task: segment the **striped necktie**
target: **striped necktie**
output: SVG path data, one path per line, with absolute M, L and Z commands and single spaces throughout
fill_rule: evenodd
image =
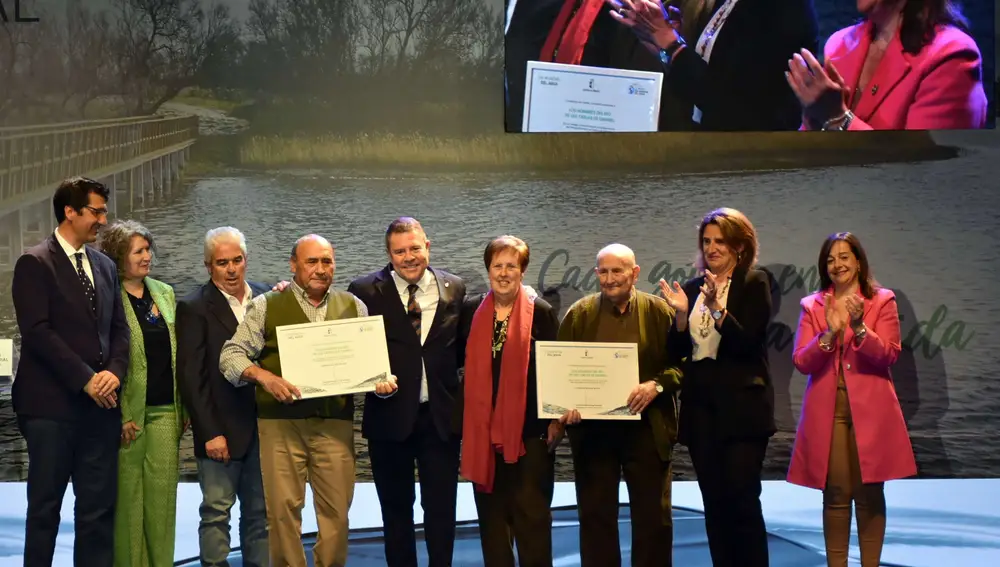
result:
M 417 335 L 419 341 L 421 334 L 421 310 L 415 296 L 416 293 L 419 288 L 416 284 L 411 284 L 406 288 L 409 293 L 407 305 L 407 313 L 410 318 L 411 323 Z

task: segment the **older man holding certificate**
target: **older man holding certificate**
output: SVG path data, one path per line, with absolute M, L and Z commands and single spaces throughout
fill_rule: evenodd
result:
M 378 353 L 378 337 L 386 361 L 384 334 L 368 315 L 364 304 L 350 293 L 330 290 L 335 269 L 333 246 L 321 236 L 309 235 L 300 238 L 293 247 L 289 261 L 294 280 L 280 292 L 273 291 L 254 298 L 233 338 L 222 347 L 219 369 L 235 385 L 256 384 L 262 474 L 269 529 L 270 562 L 276 566 L 305 567 L 307 563 L 301 540 L 301 516 L 307 479 L 313 490 L 319 535 L 313 550 L 316 567 L 341 567 L 347 564 L 348 513 L 353 496 L 355 465 L 353 430 L 353 398 L 348 392 L 371 391 L 386 396 L 396 389 L 395 377 L 368 376 L 375 369 L 389 367 L 376 360 L 371 368 L 360 366 L 353 360 L 367 355 L 356 350 Z M 375 349 L 361 339 L 345 340 L 341 325 L 358 318 L 364 318 L 354 328 L 358 335 L 372 336 Z M 300 376 L 283 375 L 282 354 L 287 354 L 286 365 Z M 328 340 L 316 338 L 330 331 Z
M 581 560 L 582 567 L 621 565 L 618 530 L 619 484 L 623 472 L 629 495 L 632 531 L 631 564 L 636 567 L 660 567 L 672 565 L 672 526 L 669 495 L 672 447 L 676 439 L 677 410 L 676 395 L 680 385 L 680 372 L 666 348 L 668 333 L 675 313 L 663 299 L 635 289 L 640 269 L 631 249 L 621 244 L 612 244 L 598 252 L 596 272 L 602 292 L 584 297 L 572 305 L 560 325 L 558 341 L 578 343 L 561 347 L 554 343 L 538 351 L 539 400 L 547 395 L 548 381 L 562 379 L 563 389 L 591 388 L 595 390 L 590 396 L 612 398 L 606 405 L 595 402 L 594 407 L 569 409 L 563 416 L 572 449 L 579 516 Z M 544 371 L 549 353 L 565 359 L 562 370 Z M 567 372 L 565 368 L 574 365 L 581 371 Z M 580 397 L 571 391 L 566 396 Z M 627 414 L 639 417 L 626 420 Z

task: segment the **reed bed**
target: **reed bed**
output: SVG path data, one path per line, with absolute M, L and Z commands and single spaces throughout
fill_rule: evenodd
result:
M 771 167 L 783 162 L 876 162 L 896 160 L 924 159 L 938 148 L 925 132 L 817 133 L 790 132 L 772 133 L 732 133 L 714 134 L 679 132 L 648 134 L 502 134 L 460 138 L 389 134 L 363 134 L 355 137 L 337 136 L 248 136 L 239 144 L 238 157 L 241 166 L 255 168 L 327 167 L 334 168 L 404 168 L 438 170 L 486 170 L 649 169 L 699 169 L 699 163 L 725 169 L 727 160 L 745 167 Z

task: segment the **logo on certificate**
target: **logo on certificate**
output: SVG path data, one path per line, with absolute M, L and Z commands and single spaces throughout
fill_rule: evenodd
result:
M 644 95 L 648 94 L 648 90 L 637 84 L 633 84 L 629 86 L 628 91 L 629 94 L 632 95 L 644 96 Z

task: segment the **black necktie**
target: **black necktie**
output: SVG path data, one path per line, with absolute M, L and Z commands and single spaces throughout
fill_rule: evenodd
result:
M 411 320 L 411 324 L 416 332 L 419 341 L 421 334 L 421 310 L 416 300 L 415 293 L 420 288 L 415 284 L 410 284 L 407 288 L 409 295 L 407 305 L 407 313 Z
M 85 272 L 83 265 L 83 252 L 78 252 L 74 254 L 76 261 L 77 274 L 81 281 L 93 312 L 96 313 L 96 291 L 90 279 Z

